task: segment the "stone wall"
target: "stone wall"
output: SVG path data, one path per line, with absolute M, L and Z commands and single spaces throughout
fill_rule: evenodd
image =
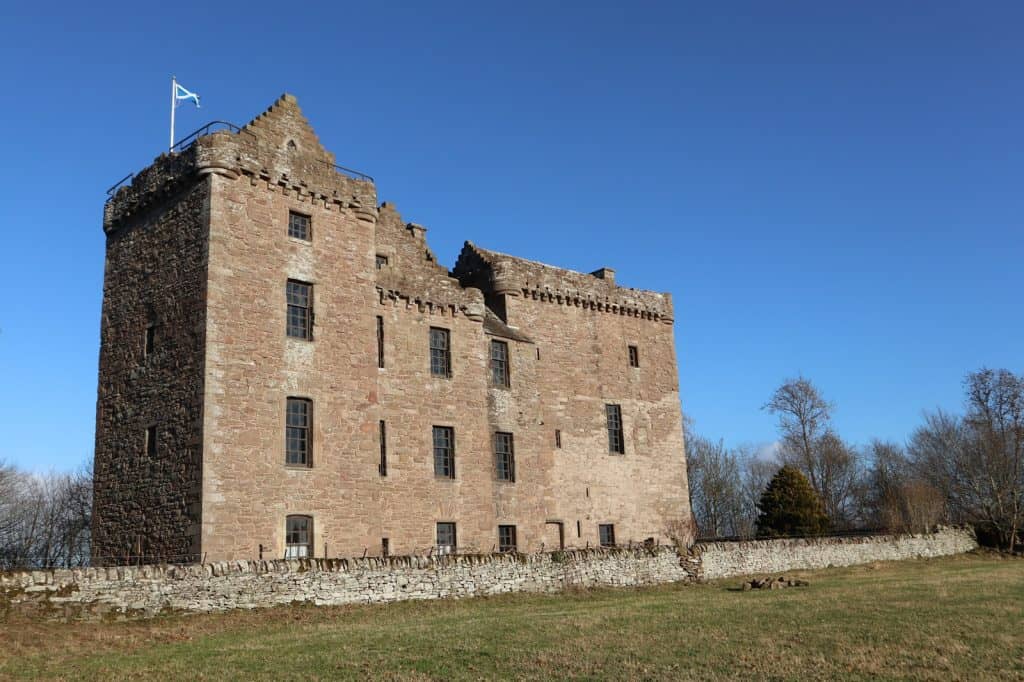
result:
M 670 547 L 571 550 L 532 554 L 505 554 L 315 560 L 229 561 L 198 565 L 89 568 L 0 573 L 0 621 L 13 614 L 38 615 L 53 618 L 88 618 L 113 615 L 145 616 L 167 611 L 202 612 L 304 603 L 327 605 L 387 602 L 416 599 L 459 598 L 517 592 L 554 592 L 572 587 L 639 586 L 726 578 L 749 574 L 843 566 L 877 561 L 953 555 L 978 547 L 970 530 L 945 528 L 929 535 L 856 537 L 704 543 L 697 544 L 682 558 Z
M 849 537 L 835 537 L 699 543 L 693 546 L 683 561 L 692 579 L 709 580 L 745 575 L 846 566 L 882 561 L 944 556 L 967 552 L 978 546 L 972 530 L 960 528 L 940 528 L 937 532 L 920 535 L 892 535 Z
M 458 598 L 516 592 L 553 592 L 573 587 L 652 585 L 683 580 L 687 577 L 673 548 L 660 547 L 651 549 L 598 549 L 525 555 L 504 554 L 475 556 L 370 558 L 346 560 L 243 561 L 181 566 L 116 567 L 24 572 L 0 574 L 0 617 L 6 614 L 35 614 L 58 618 L 87 618 L 113 614 L 143 616 L 168 611 L 202 612 L 292 604 L 297 602 L 327 605 L 386 602 L 415 599 Z

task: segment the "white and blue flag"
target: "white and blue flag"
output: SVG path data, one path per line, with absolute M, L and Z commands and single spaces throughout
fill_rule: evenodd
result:
M 179 84 L 175 82 L 175 99 L 177 103 L 183 100 L 192 100 L 198 109 L 200 106 L 200 100 L 198 95 L 189 91 Z

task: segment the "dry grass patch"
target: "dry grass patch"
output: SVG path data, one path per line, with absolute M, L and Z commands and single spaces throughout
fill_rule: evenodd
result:
M 964 556 L 938 560 L 891 563 L 794 574 L 812 581 L 808 589 L 738 592 L 739 578 L 701 586 L 674 585 L 638 590 L 594 590 L 555 595 L 513 595 L 473 600 L 323 608 L 301 606 L 197 616 L 167 616 L 145 621 L 91 624 L 7 622 L 0 631 L 0 676 L 64 679 L 479 679 L 483 678 L 696 679 L 763 678 L 800 679 L 852 679 L 895 676 L 918 679 L 1024 679 L 1024 562 L 981 556 Z

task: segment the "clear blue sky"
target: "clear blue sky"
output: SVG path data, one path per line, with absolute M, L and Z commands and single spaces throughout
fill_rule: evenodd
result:
M 772 442 L 776 424 L 760 407 L 783 379 L 802 371 L 839 404 L 835 422 L 842 435 L 860 444 L 875 436 L 903 441 L 926 409 L 960 407 L 962 375 L 983 365 L 1024 371 L 1023 258 L 1024 5 L 1019 2 L 768 3 L 393 3 L 172 3 L 157 11 L 139 3 L 5 3 L 0 12 L 0 109 L 3 123 L 0 215 L 7 239 L 0 255 L 0 421 L 0 457 L 33 469 L 66 468 L 92 456 L 104 240 L 100 222 L 105 188 L 148 164 L 167 143 L 169 76 L 203 96 L 203 109 L 181 108 L 178 129 L 184 134 L 213 118 L 245 123 L 285 91 L 292 92 L 338 161 L 376 176 L 381 199 L 395 202 L 405 218 L 429 226 L 428 240 L 450 268 L 463 241 L 583 271 L 613 266 L 621 284 L 673 293 L 683 406 L 704 433 L 734 444 Z

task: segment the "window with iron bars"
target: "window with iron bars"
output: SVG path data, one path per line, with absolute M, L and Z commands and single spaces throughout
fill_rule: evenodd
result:
M 313 310 L 312 285 L 307 283 L 294 280 L 287 280 L 287 327 L 286 332 L 288 337 L 312 340 L 313 316 Z
M 607 425 L 609 445 L 609 452 L 620 454 L 625 454 L 624 437 L 621 410 L 620 405 L 608 404 L 606 408 Z
M 640 366 L 639 361 L 638 347 L 634 345 L 628 345 L 628 352 L 629 366 L 634 368 L 638 368 Z
M 455 455 L 454 436 L 453 427 L 433 426 L 433 433 L 434 469 L 435 476 L 440 477 L 454 479 L 455 475 L 454 459 Z
M 515 467 L 513 434 L 504 432 L 496 432 L 494 436 L 494 445 L 496 460 L 497 479 L 501 481 L 515 482 Z
M 431 374 L 434 376 L 447 378 L 451 377 L 451 361 L 450 334 L 449 330 L 441 328 L 431 327 L 429 339 L 430 341 L 430 362 Z

